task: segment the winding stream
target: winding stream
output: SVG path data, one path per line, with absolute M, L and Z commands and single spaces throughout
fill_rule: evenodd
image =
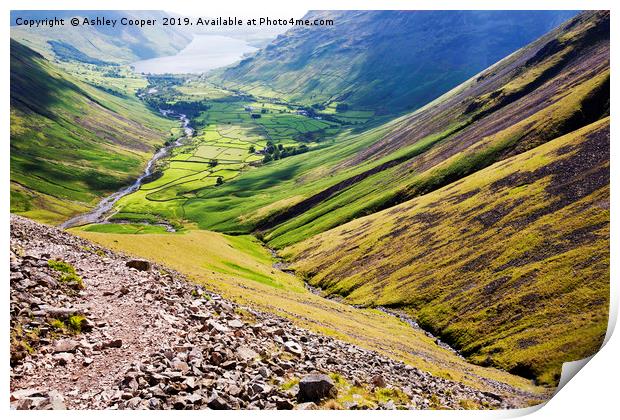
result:
M 182 123 L 185 135 L 176 140 L 175 142 L 158 150 L 148 162 L 143 173 L 130 185 L 106 197 L 100 201 L 94 209 L 88 212 L 74 217 L 62 223 L 59 227 L 63 229 L 95 223 L 105 222 L 109 217 L 115 203 L 123 197 L 138 190 L 145 178 L 149 177 L 153 172 L 156 162 L 167 155 L 171 149 L 182 145 L 184 140 L 191 137 L 194 130 L 189 126 L 190 120 L 183 114 L 175 114 L 170 110 L 159 110 L 163 115 L 177 117 Z
M 451 352 L 460 358 L 466 360 L 459 351 L 442 341 L 436 336 L 429 331 L 421 327 L 413 318 L 401 311 L 380 306 L 373 307 L 386 314 L 397 318 L 401 321 L 409 325 L 410 327 L 423 333 L 428 337 L 434 340 L 435 344 Z M 323 289 L 311 285 L 305 280 L 303 280 L 305 288 L 314 294 L 326 299 L 331 300 L 348 305 L 357 309 L 368 309 L 368 307 L 358 305 L 350 304 L 344 301 L 344 297 L 337 295 L 327 295 Z M 271 265 L 276 269 L 288 274 L 295 275 L 295 271 L 287 267 L 288 266 L 277 253 L 277 251 L 263 244 L 276 261 Z

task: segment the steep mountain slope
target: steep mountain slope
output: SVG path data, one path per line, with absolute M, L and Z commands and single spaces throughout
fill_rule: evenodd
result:
M 404 310 L 477 363 L 493 365 L 544 383 L 557 382 L 562 362 L 586 357 L 598 349 L 606 332 L 609 295 L 609 18 L 608 12 L 589 12 L 580 15 L 564 27 L 487 70 L 473 80 L 399 123 L 398 127 L 373 146 L 342 163 L 342 171 L 368 161 L 383 162 L 383 178 L 372 174 L 344 185 L 318 206 L 299 213 L 292 207 L 285 223 L 266 237 L 288 236 L 289 243 L 308 234 L 304 230 L 319 231 L 348 213 L 357 198 L 361 210 L 388 209 L 358 219 L 285 249 L 284 254 L 294 261 L 293 266 L 314 285 L 344 296 L 348 302 L 365 305 L 384 305 Z M 287 224 L 301 233 L 286 234 Z
M 94 19 L 99 18 L 115 19 L 119 21 L 122 17 L 134 19 L 157 19 L 160 24 L 167 13 L 160 11 L 117 11 L 107 10 L 103 11 L 93 10 L 76 11 L 70 10 L 49 11 L 39 10 L 13 10 L 11 14 L 11 37 L 49 58 L 53 57 L 62 61 L 73 60 L 94 64 L 113 63 L 127 63 L 142 59 L 175 54 L 190 42 L 191 36 L 174 28 L 174 26 L 121 26 L 119 22 L 114 28 L 107 26 L 56 26 L 51 28 L 44 26 L 34 27 L 16 26 L 16 18 L 28 19 L 63 18 L 66 22 L 73 17 Z
M 347 302 L 365 305 L 383 305 L 408 311 L 422 325 L 459 349 L 473 361 L 502 368 L 544 383 L 553 383 L 558 380 L 562 362 L 586 358 L 599 348 L 606 332 L 609 294 L 609 119 L 604 119 L 472 175 L 439 190 L 370 216 L 361 218 L 286 249 L 284 254 L 295 261 L 292 267 L 309 279 L 310 283 L 346 297 Z
M 259 231 L 271 247 L 284 247 L 351 220 L 389 207 L 437 189 L 512 155 L 523 152 L 594 121 L 609 112 L 609 15 L 604 12 L 586 12 L 506 58 L 418 111 L 366 132 L 342 137 L 323 149 L 270 164 L 247 173 L 220 188 L 202 192 L 184 206 L 184 218 L 200 223 L 200 227 L 229 232 Z
M 310 13 L 303 19 L 332 19 L 334 26 L 317 26 L 297 27 L 285 33 L 255 55 L 222 72 L 214 79 L 230 87 L 240 87 L 254 94 L 277 97 L 309 104 L 333 101 L 346 103 L 354 107 L 374 110 L 381 114 L 392 114 L 400 111 L 418 108 L 573 16 L 576 12 L 556 11 L 319 11 Z
M 174 122 L 162 118 L 146 108 L 136 97 L 119 93 L 112 95 L 80 81 L 51 64 L 39 54 L 11 39 L 11 210 L 45 222 L 58 222 L 93 205 L 101 196 L 117 189 L 127 183 L 139 173 L 143 164 L 152 154 L 155 148 L 169 138 L 169 131 Z

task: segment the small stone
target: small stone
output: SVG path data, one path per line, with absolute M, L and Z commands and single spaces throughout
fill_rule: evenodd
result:
M 95 328 L 95 324 L 90 320 L 87 318 L 83 318 L 80 322 L 80 328 L 82 332 L 90 332 Z
M 198 394 L 194 393 L 187 396 L 186 397 L 186 401 L 194 405 L 201 402 L 202 400 L 202 396 Z
M 242 328 L 244 325 L 245 324 L 241 321 L 237 319 L 232 319 L 234 320 L 228 321 L 228 326 L 232 328 Z
M 183 373 L 185 373 L 189 371 L 189 366 L 187 363 L 177 359 L 172 361 L 172 366 L 175 370 L 180 371 Z
M 19 400 L 28 397 L 40 397 L 44 396 L 44 391 L 40 389 L 36 388 L 27 388 L 29 389 L 18 390 L 11 393 L 10 398 L 11 401 Z
M 299 356 L 303 355 L 303 350 L 301 346 L 297 343 L 293 341 L 288 341 L 284 343 L 285 350 L 291 353 Z
M 226 370 L 231 370 L 235 368 L 237 363 L 233 360 L 229 360 L 220 364 L 220 367 Z
M 120 339 L 115 339 L 104 343 L 103 346 L 103 348 L 121 348 L 122 346 L 122 340 Z
M 69 353 L 58 353 L 54 354 L 53 359 L 56 360 L 59 365 L 63 366 L 69 363 L 74 360 L 75 356 L 73 354 Z
M 207 403 L 207 406 L 212 409 L 217 410 L 225 410 L 230 408 L 228 404 L 223 398 L 219 397 L 217 393 L 213 392 Z
M 64 397 L 57 391 L 53 390 L 48 393 L 48 394 L 50 409 L 55 410 L 65 410 L 67 409 L 66 405 L 64 401 Z
M 215 321 L 211 320 L 206 324 L 212 329 L 216 329 L 215 330 L 221 333 L 226 333 L 230 331 L 231 330 L 227 327 Z
M 60 353 L 71 352 L 75 351 L 79 344 L 77 341 L 68 339 L 61 339 L 56 342 L 54 346 L 53 351 L 55 353 Z
M 246 346 L 240 346 L 237 350 L 237 357 L 242 360 L 244 361 L 253 360 L 257 358 L 258 357 L 258 353 Z
M 372 382 L 370 383 L 376 387 L 381 388 L 387 387 L 386 386 L 386 382 L 383 376 L 379 374 L 372 377 L 370 382 Z
M 299 402 L 317 402 L 325 398 L 334 398 L 337 394 L 337 390 L 333 382 L 328 375 L 315 373 L 304 376 L 299 383 L 299 391 L 297 395 Z
M 389 400 L 389 401 L 384 404 L 383 403 L 383 408 L 387 410 L 396 410 L 396 406 L 394 402 L 391 400 Z
M 178 396 L 174 398 L 172 404 L 174 409 L 178 410 L 182 410 L 185 409 L 186 405 L 186 402 L 184 397 L 178 397 Z
M 128 261 L 127 260 L 126 266 L 132 268 L 133 268 L 139 271 L 150 271 L 151 269 L 151 264 L 149 261 L 137 259 L 133 259 Z

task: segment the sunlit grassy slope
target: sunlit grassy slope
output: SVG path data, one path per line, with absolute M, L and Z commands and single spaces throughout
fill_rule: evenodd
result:
M 118 234 L 90 232 L 83 228 L 70 230 L 74 233 L 110 248 L 157 261 L 188 275 L 194 280 L 238 302 L 290 318 L 299 325 L 387 354 L 439 375 L 488 389 L 487 379 L 494 379 L 541 396 L 541 391 L 523 379 L 498 370 L 471 365 L 452 353 L 438 346 L 420 330 L 416 330 L 394 317 L 372 309 L 359 309 L 320 297 L 307 290 L 300 279 L 272 267 L 274 261 L 271 255 L 257 240 L 250 236 L 228 236 L 208 231 L 192 230 L 185 233 L 161 234 Z
M 119 87 L 114 95 L 81 81 L 56 67 L 40 55 L 11 39 L 11 211 L 48 223 L 56 223 L 85 210 L 106 194 L 116 190 L 128 183 L 140 173 L 145 162 L 161 144 L 170 137 L 170 129 L 177 124 L 173 121 L 164 119 L 146 108 L 133 94 L 132 85 Z
M 583 128 L 489 167 L 438 190 L 389 209 L 351 222 L 286 249 L 284 255 L 294 261 L 293 268 L 329 293 L 344 295 L 350 304 L 383 305 L 407 310 L 424 326 L 464 352 L 474 362 L 494 366 L 547 383 L 555 383 L 559 378 L 562 363 L 587 357 L 598 349 L 606 333 L 609 298 L 609 118 L 604 118 Z

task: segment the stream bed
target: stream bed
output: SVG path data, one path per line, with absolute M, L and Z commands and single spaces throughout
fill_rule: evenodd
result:
M 106 197 L 99 202 L 96 207 L 86 213 L 78 215 L 62 223 L 59 227 L 63 229 L 97 223 L 105 223 L 108 218 L 113 214 L 112 211 L 115 203 L 123 197 L 136 191 L 140 188 L 144 180 L 148 178 L 153 172 L 156 163 L 170 152 L 174 148 L 182 145 L 184 140 L 191 137 L 194 130 L 189 126 L 190 122 L 186 115 L 182 114 L 175 114 L 170 110 L 159 110 L 165 116 L 176 117 L 181 121 L 184 131 L 184 135 L 171 144 L 159 149 L 148 162 L 142 174 L 130 185 Z

